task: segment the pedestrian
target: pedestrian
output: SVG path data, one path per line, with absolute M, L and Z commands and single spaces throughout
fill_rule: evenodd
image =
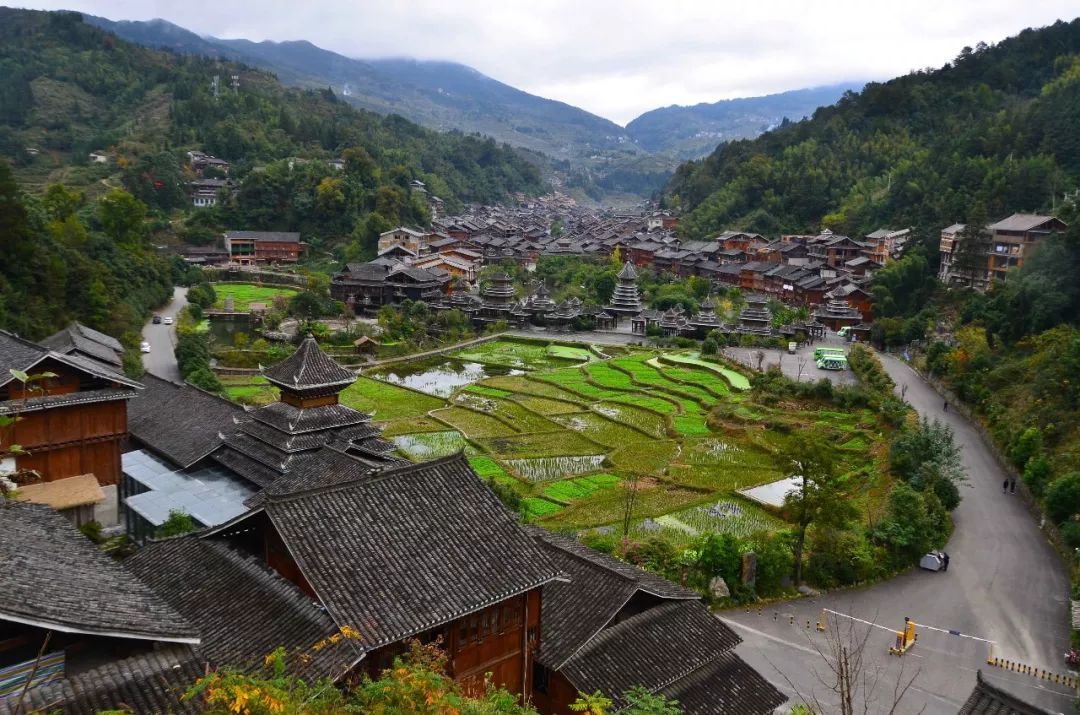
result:
M 1009 481 L 1010 494 L 1015 494 L 1016 488 L 1016 482 L 1015 478 L 1011 478 Z
M 947 571 L 949 566 L 950 558 L 947 552 L 942 552 L 942 572 Z
M 1003 483 L 1003 494 L 1004 494 L 1008 492 L 1009 480 L 1010 479 L 1006 478 Z
M 948 408 L 949 406 L 947 400 L 945 402 L 944 400 L 943 411 L 947 413 L 948 412 Z

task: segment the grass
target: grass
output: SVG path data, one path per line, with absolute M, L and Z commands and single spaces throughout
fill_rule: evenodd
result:
M 456 406 L 434 411 L 431 415 L 460 431 L 468 438 L 473 439 L 495 437 L 505 437 L 516 434 L 512 428 L 494 417 Z
M 440 458 L 465 450 L 468 445 L 459 431 L 442 431 L 400 435 L 390 439 L 405 456 L 414 461 L 422 461 Z
M 280 295 L 291 297 L 297 293 L 297 289 L 286 286 L 261 286 L 252 284 L 236 283 L 216 283 L 212 285 L 218 298 L 212 308 L 220 310 L 224 308 L 225 298 L 232 297 L 234 301 L 234 310 L 238 312 L 247 312 L 252 302 L 272 305 L 274 297 Z
M 478 440 L 479 445 L 490 455 L 507 458 L 515 458 L 594 455 L 603 452 L 603 447 L 571 431 L 564 431 L 532 434 L 519 434 L 510 436 L 490 437 Z
M 267 384 L 261 385 L 248 385 L 226 384 L 225 389 L 226 396 L 230 399 L 245 405 L 262 406 L 277 401 L 278 397 L 277 390 Z
M 626 426 L 595 413 L 588 412 L 554 416 L 554 420 L 563 426 L 580 433 L 599 444 L 612 449 L 633 442 L 647 439 L 644 435 Z
M 562 506 L 546 499 L 538 497 L 527 497 L 521 500 L 522 510 L 527 520 L 538 519 L 553 515 L 563 510 Z
M 581 412 L 587 408 L 581 403 L 527 395 L 511 395 L 512 399 L 527 409 L 540 414 L 550 416 Z
M 499 463 L 489 457 L 476 455 L 468 458 L 469 464 L 480 477 L 486 480 L 490 479 L 502 483 L 516 483 L 515 479 L 505 471 Z
M 641 409 L 629 405 L 604 402 L 593 406 L 593 410 L 607 419 L 633 427 L 650 436 L 658 438 L 666 437 L 666 423 L 663 417 L 650 411 Z
M 383 427 L 383 436 L 386 437 L 426 432 L 437 432 L 446 430 L 446 425 L 426 416 L 420 416 L 418 417 L 404 418 L 387 422 Z
M 419 393 L 380 380 L 359 376 L 355 383 L 344 390 L 340 396 L 342 403 L 357 410 L 373 414 L 373 420 L 379 422 L 424 416 L 427 412 L 444 406 L 445 402 L 439 398 Z
M 531 411 L 516 402 L 503 399 L 476 396 L 465 391 L 458 394 L 455 398 L 454 402 L 495 417 L 507 424 L 515 431 L 524 433 L 535 432 L 547 432 L 561 430 L 561 426 L 539 414 Z
M 662 474 L 675 457 L 679 450 L 679 445 L 673 441 L 641 440 L 637 442 L 627 444 L 615 450 L 609 457 L 613 467 L 619 471 L 653 476 Z
M 494 397 L 498 398 L 509 397 L 513 395 L 513 393 L 509 391 L 483 385 L 484 384 L 474 384 L 465 388 L 466 392 L 477 394 L 489 397 Z
M 749 390 L 750 386 L 749 380 L 742 374 L 713 362 L 707 361 L 695 356 L 677 353 L 663 355 L 664 359 L 681 364 L 701 367 L 716 372 L 725 378 L 733 389 L 741 391 Z
M 591 477 L 582 477 L 553 483 L 545 487 L 542 493 L 544 497 L 557 502 L 567 503 L 587 498 L 602 490 L 613 489 L 619 484 L 620 480 L 617 476 L 610 474 L 599 474 Z
M 592 361 L 596 357 L 587 349 L 573 346 L 557 344 L 554 344 L 547 347 L 547 355 L 555 358 L 580 362 Z

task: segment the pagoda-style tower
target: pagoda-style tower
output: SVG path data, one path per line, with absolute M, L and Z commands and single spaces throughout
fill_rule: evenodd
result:
M 841 328 L 853 326 L 862 322 L 862 314 L 858 309 L 851 306 L 847 300 L 842 299 L 830 298 L 825 305 L 820 306 L 813 312 L 813 317 L 817 322 L 827 326 L 830 330 L 837 331 Z
M 694 329 L 696 335 L 700 337 L 705 337 L 710 331 L 721 327 L 721 322 L 715 311 L 716 305 L 710 294 L 702 303 L 699 312 L 689 321 L 689 325 Z
M 482 321 L 508 320 L 515 304 L 516 298 L 514 289 L 510 277 L 501 271 L 491 276 L 491 284 L 481 292 L 482 301 L 478 317 Z
M 745 297 L 746 304 L 739 316 L 740 323 L 738 331 L 744 333 L 765 336 L 773 335 L 771 312 L 767 305 L 768 297 L 757 294 L 752 294 Z
M 403 463 L 401 459 L 390 456 L 394 446 L 380 439 L 380 430 L 369 423 L 371 416 L 340 403 L 338 394 L 356 380 L 356 375 L 341 366 L 322 351 L 313 337 L 308 336 L 289 358 L 263 371 L 263 376 L 280 391 L 279 401 L 252 410 L 236 420 L 236 429 L 223 437 L 223 444 L 213 456 L 216 461 L 258 486 L 267 487 L 315 451 L 331 443 L 378 468 Z
M 618 275 L 618 282 L 612 297 L 611 303 L 605 308 L 609 313 L 613 313 L 618 317 L 632 316 L 636 315 L 642 311 L 642 307 L 640 292 L 636 284 L 637 273 L 632 263 L 627 260 Z

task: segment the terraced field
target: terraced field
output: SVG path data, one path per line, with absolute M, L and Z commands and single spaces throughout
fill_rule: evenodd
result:
M 464 449 L 479 476 L 513 489 L 520 497 L 526 519 L 552 529 L 620 531 L 631 483 L 637 485 L 631 531 L 638 535 L 658 535 L 687 545 L 704 532 L 716 531 L 742 535 L 783 526 L 776 516 L 735 492 L 786 478 L 776 460 L 800 425 L 825 428 L 844 468 L 854 472 L 871 464 L 880 440 L 876 416 L 866 411 L 846 413 L 786 405 L 771 406 L 755 403 L 746 376 L 729 367 L 688 352 L 620 351 L 613 357 L 582 347 L 491 340 L 455 355 L 455 359 L 511 370 L 458 386 L 445 398 L 364 376 L 342 396 L 346 403 L 372 413 L 405 456 L 421 461 Z M 234 389 L 256 391 L 266 387 L 249 382 Z

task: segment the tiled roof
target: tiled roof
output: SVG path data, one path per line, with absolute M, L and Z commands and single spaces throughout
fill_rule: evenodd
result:
M 1049 711 L 1026 703 L 1021 700 L 986 682 L 980 669 L 977 673 L 977 683 L 968 699 L 959 711 L 958 715 L 1052 715 Z
M 135 713 L 173 713 L 192 714 L 202 712 L 203 708 L 198 701 L 184 701 L 180 698 L 205 672 L 202 660 L 187 646 L 174 645 L 112 662 L 71 675 L 63 679 L 29 689 L 21 712 L 62 712 L 66 715 L 95 715 L 103 711 L 123 711 Z M 17 698 L 0 699 L 0 715 L 14 714 Z
M 338 677 L 360 654 L 348 638 L 316 650 L 312 646 L 338 631 L 334 622 L 313 600 L 256 558 L 242 554 L 217 539 L 201 539 L 190 535 L 152 543 L 127 560 L 124 565 L 191 622 L 202 636 L 198 650 L 216 667 L 228 666 L 250 672 L 262 665 L 264 657 L 278 647 L 284 647 L 289 654 L 304 653 L 306 658 L 289 659 L 297 673 L 311 678 Z
M 270 498 L 263 507 L 307 580 L 338 625 L 354 627 L 361 635 L 361 646 L 368 650 L 399 640 L 548 583 L 558 574 L 532 539 L 469 466 L 462 453 L 450 457 L 390 471 L 344 484 L 285 498 Z
M 120 356 L 123 351 L 123 346 L 113 338 L 105 334 L 87 327 L 75 322 L 39 342 L 42 346 L 54 351 L 66 354 L 75 351 L 82 353 L 87 356 L 118 367 L 123 364 Z
M 75 529 L 67 519 L 45 505 L 16 502 L 0 505 L 0 620 L 10 620 L 65 632 L 106 635 L 136 639 L 193 643 L 198 641 L 197 633 L 185 619 Z
M 636 280 L 638 276 L 636 270 L 630 261 L 625 261 L 623 267 L 618 274 L 618 278 L 622 280 Z
M 0 402 L 0 414 L 25 413 L 65 406 L 69 406 L 130 399 L 135 396 L 135 392 L 131 390 L 113 389 L 100 389 L 40 396 L 17 400 Z
M 349 456 L 343 444 L 332 447 L 325 447 L 295 463 L 292 468 L 269 484 L 266 489 L 247 502 L 250 506 L 260 505 L 272 497 L 282 497 L 358 480 L 388 468 L 405 466 L 399 458 Z
M 309 389 L 325 387 L 347 386 L 356 380 L 356 375 L 340 365 L 322 351 L 314 337 L 308 336 L 293 354 L 284 360 L 264 370 L 263 375 L 272 383 L 287 389 Z
M 545 664 L 556 670 L 578 651 L 607 624 L 638 590 L 661 598 L 698 600 L 697 594 L 634 566 L 606 556 L 575 541 L 537 528 L 530 528 L 548 557 L 560 571 L 570 576 L 571 582 L 559 582 L 546 587 L 542 606 L 543 636 L 539 658 Z
M 642 686 L 652 691 L 668 686 L 713 661 L 716 657 L 737 645 L 741 640 L 697 599 L 663 603 L 636 614 L 604 629 L 563 666 L 560 670 L 579 691 L 589 693 L 599 690 L 618 702 L 620 695 L 635 686 Z
M 229 239 L 251 239 L 257 241 L 282 242 L 297 243 L 300 239 L 300 234 L 296 232 L 249 231 L 229 231 L 224 234 Z
M 302 409 L 280 401 L 266 405 L 249 413 L 252 419 L 262 422 L 290 434 L 297 434 L 328 429 L 345 427 L 368 421 L 368 416 L 342 404 L 329 405 Z
M 987 227 L 992 231 L 998 230 L 1005 231 L 1029 231 L 1039 227 L 1046 223 L 1056 221 L 1056 217 L 1041 215 L 1015 213 L 1010 216 Z
M 233 428 L 234 418 L 244 415 L 241 408 L 228 401 L 189 385 L 178 385 L 148 373 L 143 378 L 144 388 L 128 406 L 128 424 L 131 435 L 149 449 L 165 457 L 181 467 L 186 468 L 208 455 L 221 444 L 219 433 Z
M 62 352 L 56 352 L 18 337 L 0 329 L 0 387 L 14 379 L 9 370 L 14 369 L 33 373 L 35 367 L 47 358 L 50 358 L 96 377 L 121 384 L 128 387 L 140 387 L 139 383 L 117 372 L 109 366 L 99 361 L 76 354 L 66 354 Z
M 769 715 L 787 699 L 783 694 L 733 652 L 726 652 L 706 666 L 660 690 L 660 694 L 678 701 L 684 715 Z

